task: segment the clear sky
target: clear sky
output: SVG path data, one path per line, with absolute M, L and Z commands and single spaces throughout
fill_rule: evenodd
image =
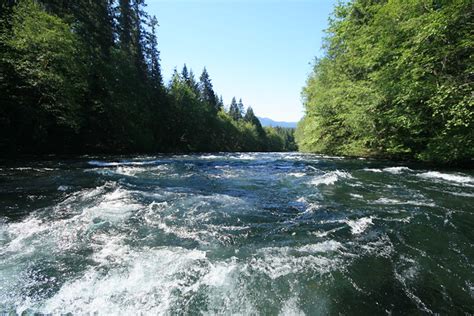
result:
M 180 72 L 184 62 L 198 77 L 205 65 L 209 73 L 216 93 L 223 96 L 225 105 L 229 104 L 232 97 L 242 98 L 244 105 L 251 105 L 258 116 L 284 121 L 298 121 L 303 114 L 300 92 L 311 69 L 311 63 L 314 57 L 322 55 L 321 46 L 328 19 L 336 0 L 148 0 L 147 12 L 156 16 L 159 22 L 158 37 L 163 75 L 166 84 L 176 66 Z

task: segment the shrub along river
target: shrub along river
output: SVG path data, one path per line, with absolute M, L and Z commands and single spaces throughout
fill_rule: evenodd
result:
M 84 157 L 76 160 L 20 161 L 3 163 L 0 167 L 0 312 L 34 313 L 165 314 L 303 314 L 312 315 L 339 314 L 474 314 L 474 175 L 470 171 L 434 170 L 425 166 L 291 153 L 228 153 L 201 155 L 117 157 Z

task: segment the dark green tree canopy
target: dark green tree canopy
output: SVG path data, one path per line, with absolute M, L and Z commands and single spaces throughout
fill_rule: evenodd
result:
M 241 120 L 242 118 L 242 112 L 240 107 L 239 109 L 239 105 L 238 105 L 235 97 L 233 97 L 231 103 L 229 107 L 229 114 L 232 119 L 236 121 Z
M 218 110 L 218 106 L 216 101 L 216 97 L 211 80 L 207 71 L 205 67 L 200 77 L 199 87 L 200 97 L 202 101 L 208 104 L 211 108 L 212 109 L 217 112 Z
M 193 73 L 185 64 L 180 74 L 175 70 L 168 87 L 164 87 L 161 73 L 157 34 L 158 20 L 146 14 L 144 0 L 94 1 L 30 0 L 0 1 L 0 154 L 7 155 L 29 153 L 96 153 L 212 151 L 241 151 L 284 150 L 283 135 L 276 135 L 272 146 L 256 125 L 242 120 L 243 105 L 233 100 L 237 120 L 222 111 L 224 101 L 215 94 L 208 71 L 204 69 L 198 83 Z
M 185 65 L 184 63 L 183 68 L 181 72 L 181 76 L 184 81 L 187 82 L 190 80 L 190 77 L 186 64 Z

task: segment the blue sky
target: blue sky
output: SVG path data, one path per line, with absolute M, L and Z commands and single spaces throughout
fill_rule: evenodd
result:
M 216 92 L 223 96 L 225 104 L 229 104 L 232 97 L 242 98 L 244 105 L 251 105 L 258 116 L 285 121 L 298 121 L 303 114 L 300 92 L 311 69 L 311 63 L 314 57 L 322 54 L 321 47 L 328 18 L 336 1 L 332 0 L 167 0 L 148 0 L 147 12 L 157 16 L 159 22 L 158 37 L 164 81 L 168 81 L 175 67 L 180 71 L 184 62 L 198 77 L 205 66 L 209 72 Z

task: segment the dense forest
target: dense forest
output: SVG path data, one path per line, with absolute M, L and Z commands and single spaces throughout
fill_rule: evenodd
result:
M 180 72 L 176 71 L 169 83 L 163 84 L 157 35 L 158 20 L 146 13 L 144 0 L 97 0 L 93 1 L 31 0 L 2 0 L 0 4 L 0 151 L 4 155 L 36 153 L 106 153 L 216 151 L 283 151 L 296 149 L 292 130 L 279 128 L 263 128 L 251 108 L 234 98 L 227 107 L 214 90 L 209 73 L 204 69 L 198 79 L 185 65 Z
M 474 25 L 472 0 L 447 1 L 441 0 L 354 0 L 337 6 L 331 19 L 325 42 L 325 56 L 317 60 L 303 92 L 306 114 L 295 133 L 300 150 L 315 152 L 354 156 L 375 156 L 399 159 L 412 159 L 441 163 L 470 163 L 474 155 L 474 118 L 473 103 L 474 47 Z

